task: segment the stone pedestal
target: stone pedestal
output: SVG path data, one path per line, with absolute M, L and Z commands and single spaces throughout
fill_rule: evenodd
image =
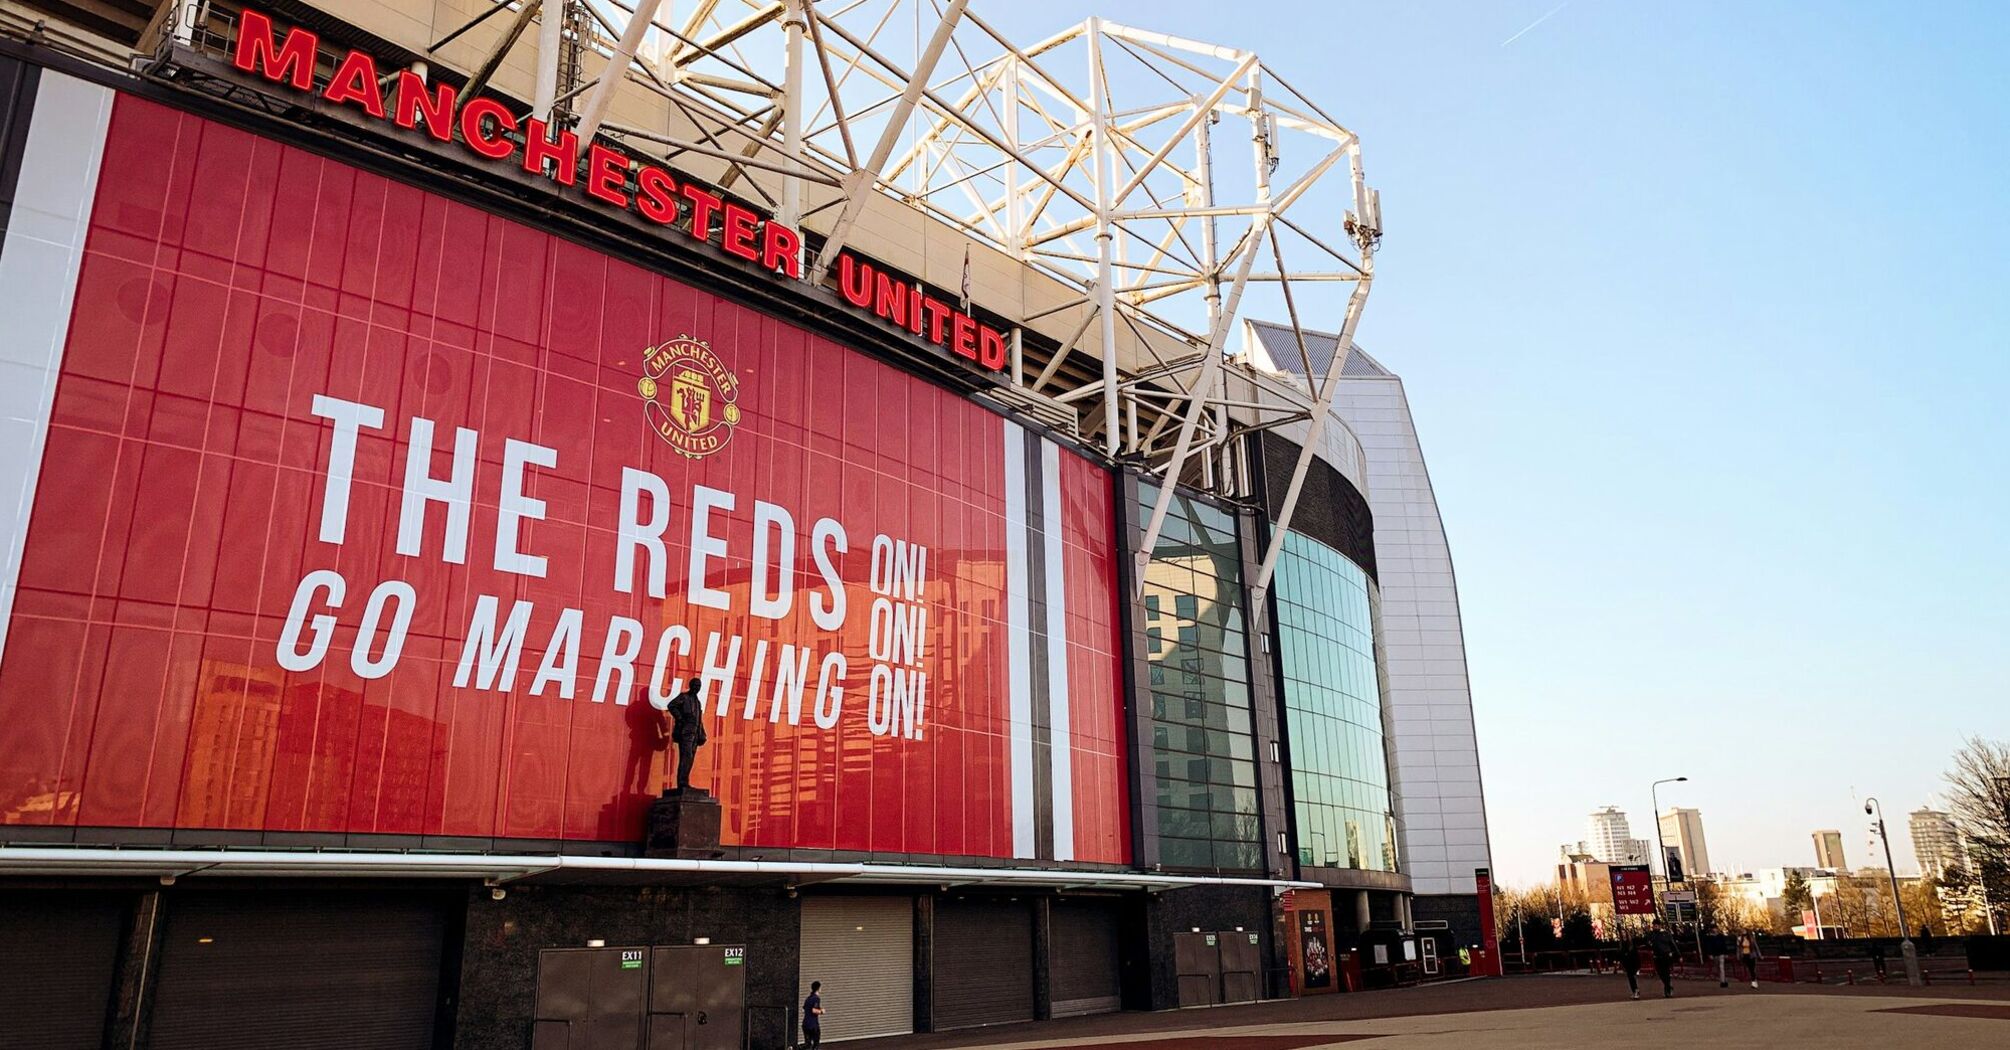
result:
M 721 807 L 716 799 L 700 789 L 671 790 L 651 804 L 644 855 L 651 857 L 671 857 L 685 859 L 711 859 L 722 855 L 719 845 Z

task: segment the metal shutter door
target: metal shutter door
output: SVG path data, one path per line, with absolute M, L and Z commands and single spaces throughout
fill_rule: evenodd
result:
M 1050 970 L 1052 1013 L 1057 1017 L 1116 1011 L 1121 1007 L 1119 920 L 1116 906 L 1111 902 L 1062 900 L 1053 903 L 1050 917 L 1051 953 Z
M 267 895 L 192 893 L 165 898 L 160 967 L 151 1019 L 151 1050 L 264 1050 L 427 1050 L 433 1045 L 438 981 L 445 923 L 440 903 L 408 891 Z
M 0 1050 L 98 1050 L 102 1042 L 125 914 L 124 902 L 104 898 L 9 891 L 0 902 Z
M 941 899 L 937 902 L 933 943 L 935 1026 L 938 1030 L 1029 1020 L 1034 1018 L 1032 923 L 1030 907 L 1022 902 Z
M 825 1041 L 913 1032 L 914 903 L 909 897 L 805 897 L 802 901 L 799 996 L 808 996 L 811 981 L 821 981 L 824 1016 L 822 1032 Z

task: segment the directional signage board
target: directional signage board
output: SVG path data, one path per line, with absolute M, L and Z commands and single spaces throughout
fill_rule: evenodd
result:
M 1651 875 L 1646 865 L 1613 865 L 1608 868 L 1616 914 L 1621 915 L 1651 915 L 1655 912 Z

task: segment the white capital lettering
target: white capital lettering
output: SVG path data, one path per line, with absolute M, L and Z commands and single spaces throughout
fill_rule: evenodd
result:
M 583 612 L 575 607 L 562 610 L 530 688 L 529 695 L 540 696 L 548 684 L 556 684 L 559 697 L 568 700 L 574 699 L 576 677 L 583 622 Z
M 552 468 L 557 464 L 557 450 L 508 438 L 505 442 L 502 484 L 499 500 L 494 562 L 496 570 L 541 578 L 546 577 L 547 558 L 522 553 L 518 545 L 520 524 L 524 519 L 543 520 L 546 513 L 546 501 L 524 495 L 525 474 L 529 466 Z
M 610 619 L 609 631 L 604 643 L 592 699 L 596 703 L 605 703 L 611 679 L 618 675 L 620 684 L 614 695 L 616 704 L 626 706 L 629 702 L 629 693 L 633 686 L 633 662 L 640 652 L 643 628 L 639 621 L 627 617 L 615 616 Z
M 443 560 L 453 564 L 465 564 L 470 513 L 472 505 L 478 436 L 469 428 L 456 428 L 453 465 L 450 479 L 434 479 L 430 473 L 435 423 L 423 417 L 413 417 L 409 429 L 409 442 L 396 551 L 403 556 L 420 555 L 427 503 L 438 502 L 447 507 L 447 528 Z
M 459 659 L 454 681 L 455 688 L 467 688 L 478 661 L 480 669 L 473 688 L 506 692 L 512 691 L 527 627 L 533 608 L 531 601 L 516 600 L 506 622 L 498 629 L 497 618 L 499 599 L 492 595 L 481 595 L 477 601 Z
M 750 611 L 752 615 L 777 621 L 786 616 L 792 605 L 795 573 L 794 550 L 795 533 L 792 516 L 783 508 L 771 503 L 756 501 L 754 508 L 754 539 L 752 577 L 750 584 Z M 772 567 L 775 585 L 771 593 L 768 583 Z
M 706 585 L 708 562 L 714 558 L 723 558 L 727 550 L 726 540 L 711 533 L 712 515 L 715 510 L 732 511 L 735 497 L 732 493 L 700 485 L 694 487 L 691 514 L 689 569 L 687 585 L 689 604 L 725 611 L 730 608 L 730 596 L 726 590 Z
M 380 430 L 384 421 L 383 409 L 374 406 L 316 394 L 311 403 L 311 414 L 334 422 L 319 533 L 321 543 L 343 544 L 359 431 L 363 427 Z
M 413 585 L 401 580 L 386 580 L 371 593 L 359 630 L 356 643 L 351 655 L 351 668 L 357 676 L 366 680 L 382 678 L 394 668 L 401 655 L 417 599 Z M 377 633 L 385 605 L 393 598 L 397 598 L 397 603 L 381 655 L 373 661 L 368 655 Z
M 825 583 L 829 598 L 822 593 L 812 593 L 809 598 L 812 618 L 817 627 L 826 631 L 836 631 L 842 627 L 846 616 L 846 595 L 844 585 L 833 562 L 831 552 L 842 554 L 847 550 L 848 541 L 843 527 L 832 518 L 821 518 L 813 526 L 811 543 L 814 562 Z
M 328 591 L 328 608 L 339 609 L 346 591 L 346 583 L 343 577 L 333 570 L 314 570 L 304 576 L 297 588 L 277 646 L 276 659 L 283 669 L 296 672 L 308 671 L 319 665 L 328 650 L 335 620 L 331 614 L 316 614 L 311 621 L 313 640 L 306 651 L 299 648 L 300 634 L 309 604 L 320 590 Z
M 622 593 L 633 593 L 634 562 L 637 547 L 646 550 L 648 557 L 647 595 L 660 600 L 666 596 L 666 553 L 662 536 L 669 523 L 670 501 L 667 487 L 661 477 L 625 466 L 622 471 L 619 532 L 616 554 L 615 589 Z M 650 516 L 646 521 L 639 519 L 640 499 L 645 492 L 650 497 Z

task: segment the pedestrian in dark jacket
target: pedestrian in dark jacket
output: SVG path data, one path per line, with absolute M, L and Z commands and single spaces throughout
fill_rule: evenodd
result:
M 1739 948 L 1740 956 L 1752 988 L 1757 989 L 1758 942 L 1756 934 L 1748 933 L 1740 937 Z
M 1631 1000 L 1639 1000 L 1638 973 L 1640 969 L 1640 946 L 1637 940 L 1630 935 L 1621 938 L 1619 962 L 1628 982 Z
M 1648 946 L 1652 954 L 1655 971 L 1663 987 L 1664 998 L 1672 997 L 1672 973 L 1676 952 L 1673 941 L 1662 920 L 1657 917 L 1648 936 Z

